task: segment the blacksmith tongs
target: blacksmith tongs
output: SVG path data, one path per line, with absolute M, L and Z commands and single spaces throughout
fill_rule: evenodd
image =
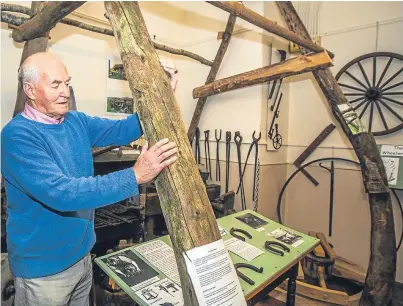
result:
M 245 241 L 245 238 L 242 236 L 236 234 L 235 232 L 238 232 L 243 234 L 250 239 L 252 239 L 252 235 L 245 230 L 240 229 L 236 228 L 232 227 L 234 228 L 231 228 L 230 233 L 232 236 L 240 240 Z
M 238 276 L 250 285 L 252 286 L 256 283 L 237 269 L 241 268 L 247 268 L 252 270 L 258 273 L 262 273 L 263 271 L 263 267 L 258 268 L 252 265 L 245 263 L 238 263 L 234 264 L 235 269 Z
M 266 249 L 278 255 L 283 256 L 284 256 L 284 252 L 273 247 L 271 246 L 277 246 L 284 250 L 285 251 L 289 253 L 290 251 L 290 249 L 286 246 L 280 243 L 281 242 L 273 241 L 266 241 L 264 246 L 265 248 Z

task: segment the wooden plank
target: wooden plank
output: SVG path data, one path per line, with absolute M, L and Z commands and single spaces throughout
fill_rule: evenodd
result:
M 140 96 L 135 101 L 137 111 L 142 124 L 143 131 L 151 147 L 155 143 L 161 139 L 166 138 L 178 145 L 178 160 L 167 169 L 163 170 L 156 178 L 155 182 L 161 207 L 172 242 L 182 286 L 184 304 L 190 306 L 198 306 L 197 297 L 186 266 L 184 252 L 202 246 L 221 240 L 221 236 L 218 227 L 204 184 L 199 173 L 187 135 L 184 123 L 167 76 L 164 72 L 155 49 L 152 44 L 144 20 L 137 2 L 127 1 L 119 2 L 105 2 L 106 11 L 114 31 L 114 35 L 119 49 L 127 80 L 131 89 L 133 96 Z
M 298 167 L 300 167 L 303 163 L 313 152 L 327 137 L 336 127 L 334 124 L 329 124 L 311 143 L 299 156 L 294 162 L 293 164 L 297 166 Z
M 252 24 L 269 32 L 277 35 L 287 40 L 291 41 L 312 51 L 321 52 L 325 50 L 311 41 L 313 40 L 306 39 L 285 28 L 281 26 L 276 22 L 270 20 L 261 15 L 246 7 L 242 4 L 238 2 L 234 1 L 222 2 L 224 1 L 206 1 L 213 5 L 230 13 L 236 14 L 239 17 Z M 328 51 L 329 55 L 333 58 L 334 54 Z
M 193 90 L 193 98 L 201 98 L 233 90 L 267 82 L 273 80 L 283 78 L 308 72 L 319 69 L 324 69 L 333 65 L 331 60 L 325 51 L 315 54 L 301 56 L 261 68 L 212 82 L 203 86 L 198 87 Z
M 315 256 L 324 258 L 325 256 L 326 258 L 326 254 L 322 246 L 319 244 L 320 245 L 316 246 L 314 250 L 313 249 L 313 253 L 315 254 Z M 316 237 L 316 232 L 312 231 L 309 231 L 308 234 L 309 236 Z
M 317 238 L 320 239 L 321 243 L 321 245 L 323 248 L 328 257 L 333 260 L 334 259 L 336 258 L 336 254 L 335 252 L 328 242 L 324 234 L 319 232 L 317 232 L 316 235 Z
M 216 55 L 212 66 L 206 80 L 205 85 L 214 81 L 217 75 L 218 71 L 223 59 L 230 42 L 235 24 L 236 20 L 236 16 L 234 14 L 230 14 L 227 22 L 225 31 L 219 48 Z M 192 143 L 195 132 L 200 120 L 203 109 L 207 99 L 207 97 L 199 98 L 197 102 L 196 106 L 188 131 L 188 137 L 190 142 Z
M 319 301 L 330 303 L 338 305 L 348 305 L 349 301 L 349 297 L 346 293 L 342 291 L 338 291 L 320 287 L 308 284 L 297 280 L 296 283 L 297 290 L 296 291 L 297 294 L 306 297 Z M 288 289 L 287 288 L 287 282 L 283 282 L 279 287 L 284 290 Z
M 340 256 L 336 256 L 335 263 L 333 267 L 333 272 L 332 270 L 333 275 L 341 277 L 357 282 L 364 284 L 365 282 L 366 274 L 366 270 L 360 266 Z

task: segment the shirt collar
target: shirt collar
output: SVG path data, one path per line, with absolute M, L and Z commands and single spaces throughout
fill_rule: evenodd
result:
M 61 124 L 64 120 L 64 116 L 59 119 L 52 118 L 40 112 L 32 107 L 27 103 L 25 103 L 25 106 L 23 111 L 22 114 L 24 117 L 34 121 L 46 124 Z

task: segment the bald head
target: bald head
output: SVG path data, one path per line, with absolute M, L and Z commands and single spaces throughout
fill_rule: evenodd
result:
M 64 65 L 58 58 L 50 53 L 44 52 L 31 55 L 27 58 L 20 67 L 19 76 L 19 80 L 23 85 L 24 91 L 29 101 L 28 102 L 37 110 L 51 117 L 61 117 L 68 111 L 69 87 L 70 78 Z
M 42 75 L 40 74 L 46 73 L 47 69 L 50 65 L 54 66 L 58 66 L 59 69 L 66 69 L 62 62 L 58 58 L 52 54 L 47 52 L 40 52 L 32 55 L 27 58 L 22 64 L 19 70 L 18 78 L 21 83 L 29 82 L 32 83 L 37 83 Z

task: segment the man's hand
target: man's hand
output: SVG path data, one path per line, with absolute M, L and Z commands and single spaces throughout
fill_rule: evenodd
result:
M 142 184 L 147 183 L 151 181 L 165 168 L 169 166 L 177 160 L 176 154 L 178 150 L 176 144 L 172 142 L 168 142 L 168 139 L 162 139 L 149 149 L 148 148 L 148 142 L 144 145 L 138 158 L 133 168 L 136 178 L 138 184 Z

